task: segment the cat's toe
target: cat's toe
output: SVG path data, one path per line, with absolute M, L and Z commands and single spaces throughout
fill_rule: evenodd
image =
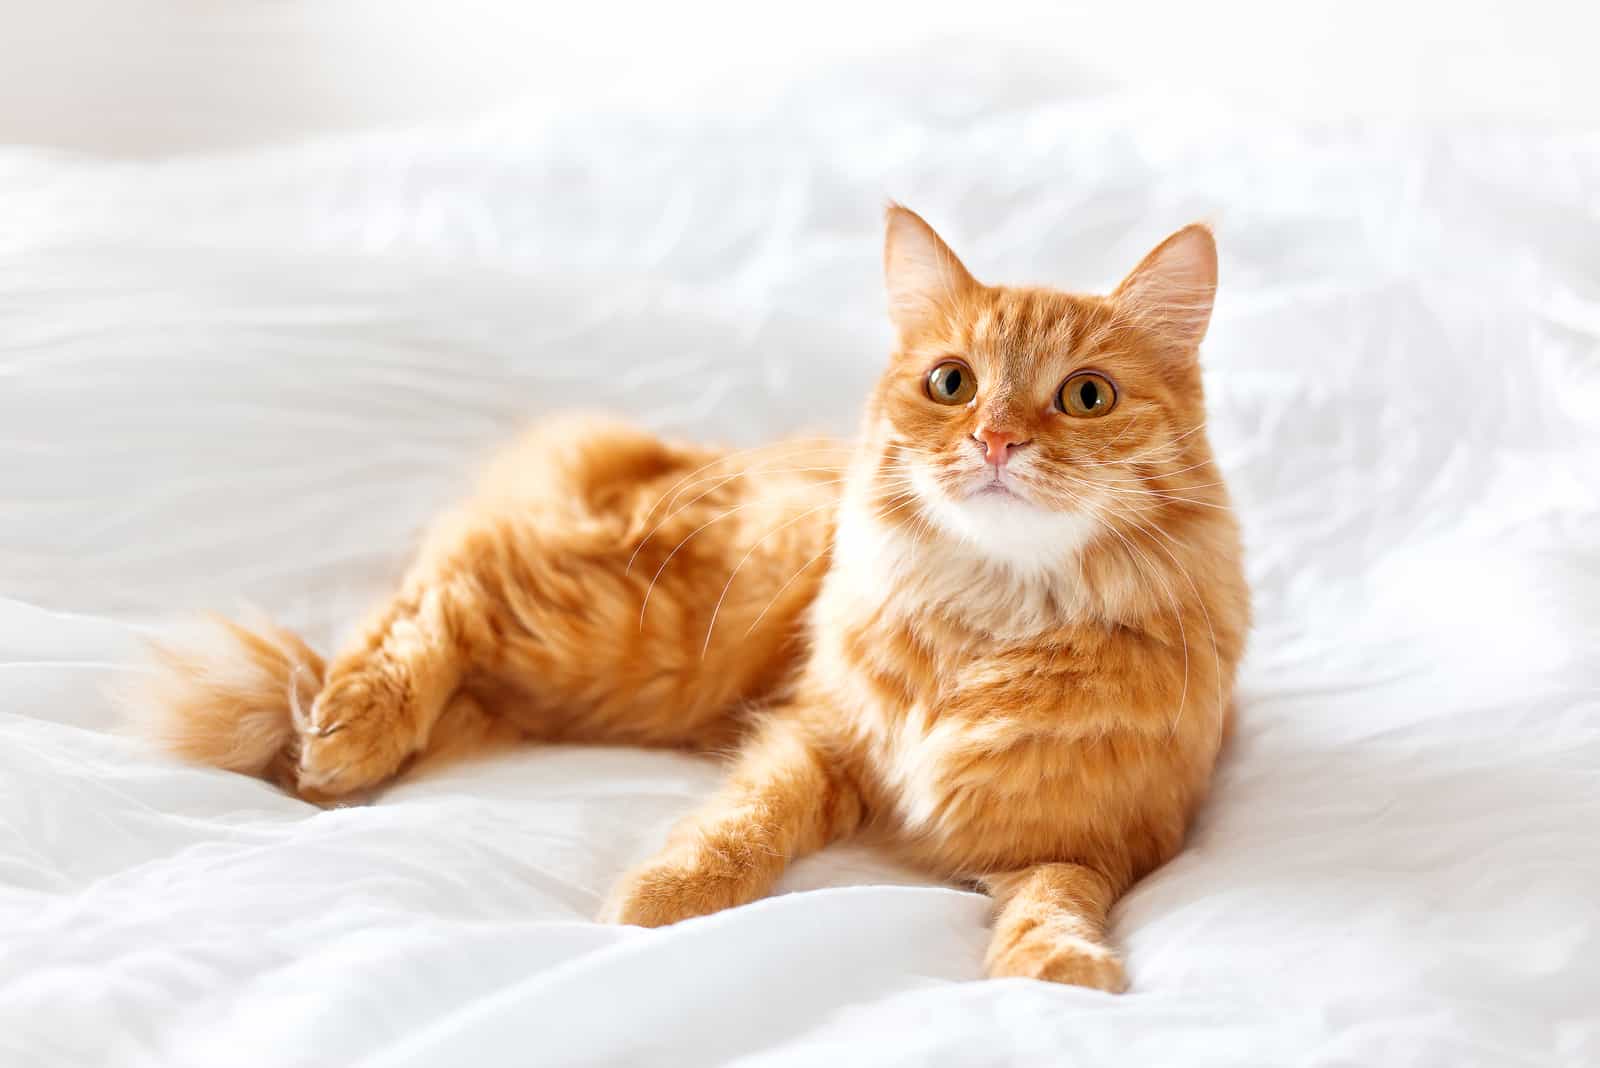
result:
M 719 871 L 673 860 L 659 860 L 631 873 L 620 882 L 600 914 L 600 921 L 653 928 L 665 926 L 746 903 L 756 896 L 748 878 L 741 878 L 738 872 Z
M 1110 948 L 1101 943 L 1078 937 L 1061 935 L 1044 928 L 1036 928 L 1007 946 L 992 948 L 988 964 L 988 975 L 997 978 L 1013 977 L 1034 979 L 1086 987 L 1113 993 L 1123 993 L 1128 985 L 1122 962 Z
M 394 774 L 411 752 L 410 731 L 405 721 L 404 693 L 382 678 L 353 675 L 333 679 L 319 696 L 300 725 L 298 779 L 300 789 L 326 796 L 339 796 L 374 787 Z

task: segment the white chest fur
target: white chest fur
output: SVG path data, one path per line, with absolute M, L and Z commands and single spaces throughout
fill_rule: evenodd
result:
M 1087 592 L 1082 588 L 1077 559 L 1069 554 L 1048 570 L 1020 569 L 1004 560 L 987 557 L 968 542 L 940 537 L 916 538 L 904 530 L 879 523 L 846 504 L 836 532 L 834 562 L 816 606 L 819 623 L 831 615 L 837 623 L 863 611 L 907 618 L 936 609 L 973 630 L 995 639 L 1023 639 L 1087 611 Z
M 948 714 L 945 693 L 926 693 L 902 707 L 885 707 L 883 693 L 856 673 L 864 671 L 895 675 L 893 631 L 936 613 L 945 621 L 941 641 L 963 643 L 941 651 L 952 666 L 970 658 L 984 659 L 993 646 L 1032 639 L 1087 611 L 1076 557 L 1089 534 L 1075 519 L 1050 532 L 1059 549 L 1051 566 L 1042 565 L 1039 557 L 1011 559 L 986 555 L 971 537 L 925 536 L 874 520 L 871 511 L 847 496 L 836 533 L 834 562 L 812 611 L 816 640 L 812 664 L 842 707 L 886 803 L 909 832 L 937 837 L 961 822 L 984 818 L 984 806 L 1005 796 L 986 778 L 996 764 L 990 757 L 1017 746 L 1054 740 L 1030 735 L 1030 728 L 1006 717 L 1003 708 L 986 709 L 981 718 Z M 874 649 L 874 634 L 882 636 L 883 649 Z
M 872 755 L 871 764 L 904 827 L 912 832 L 937 835 L 953 816 L 952 803 L 957 795 L 983 791 L 984 784 L 969 774 L 974 758 L 998 748 L 1015 736 L 1015 726 L 1002 720 L 987 720 L 980 725 L 953 719 L 931 722 L 926 709 L 915 707 L 898 716 L 881 709 L 863 708 L 854 721 L 859 737 Z

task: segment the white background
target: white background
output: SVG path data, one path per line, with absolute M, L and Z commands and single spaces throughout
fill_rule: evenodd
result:
M 1234 110 L 1331 119 L 1384 116 L 1573 124 L 1600 119 L 1600 65 L 1592 61 L 1600 17 L 1584 0 L 1314 0 L 1286 3 L 1275 0 L 928 3 L 814 2 L 546 3 L 518 0 L 286 0 L 267 2 L 180 0 L 2 0 L 0 15 L 0 139 L 123 154 L 146 154 L 296 139 L 312 132 L 400 125 L 422 118 L 458 117 L 526 96 L 579 108 L 604 99 L 655 100 L 709 85 L 727 87 L 755 72 L 798 71 L 841 56 L 876 57 L 914 50 L 934 65 L 985 44 L 1029 54 L 1104 88 L 1148 88 L 1180 98 L 1202 91 Z
M 1532 1065 L 1600 1063 L 1600 660 L 1600 155 L 1588 28 L 1553 5 L 1105 5 L 1025 18 L 987 3 L 965 27 L 955 11 L 789 5 L 772 24 L 746 8 L 546 11 L 534 5 L 117 4 L 11 7 L 0 35 L 0 137 L 55 146 L 0 148 L 0 1065 L 860 1064 Z M 982 279 L 1102 287 L 1175 226 L 1202 217 L 1217 225 L 1224 278 L 1204 356 L 1212 436 L 1245 528 L 1257 620 L 1239 686 L 1240 725 L 1185 855 L 1133 890 L 1112 917 L 1134 987 L 1128 996 L 980 977 L 987 903 L 844 846 L 798 863 L 770 901 L 654 934 L 590 924 L 601 895 L 717 777 L 708 761 L 656 753 L 540 747 L 396 788 L 377 804 L 322 812 L 239 776 L 180 766 L 120 731 L 107 691 L 136 678 L 143 630 L 249 600 L 328 646 L 393 580 L 416 528 L 459 491 L 477 458 L 528 419 L 558 406 L 606 406 L 670 433 L 746 443 L 812 427 L 848 433 L 887 343 L 878 270 L 880 207 L 892 195 L 928 213 Z

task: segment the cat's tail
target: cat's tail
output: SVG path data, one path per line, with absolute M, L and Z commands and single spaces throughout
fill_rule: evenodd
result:
M 299 756 L 298 717 L 309 710 L 324 681 L 324 659 L 294 633 L 269 623 L 252 621 L 250 627 L 221 617 L 211 617 L 205 631 L 182 643 L 150 642 L 154 663 L 124 698 L 140 732 L 183 759 L 267 779 L 294 793 Z

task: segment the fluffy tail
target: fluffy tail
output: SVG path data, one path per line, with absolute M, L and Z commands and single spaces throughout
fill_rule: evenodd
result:
M 267 779 L 295 793 L 299 740 L 296 720 L 301 710 L 308 710 L 323 684 L 325 661 L 294 633 L 267 623 L 253 623 L 250 628 L 220 617 L 211 617 L 212 625 L 203 639 L 181 645 L 152 642 L 156 664 L 130 701 L 143 733 L 184 759 Z

